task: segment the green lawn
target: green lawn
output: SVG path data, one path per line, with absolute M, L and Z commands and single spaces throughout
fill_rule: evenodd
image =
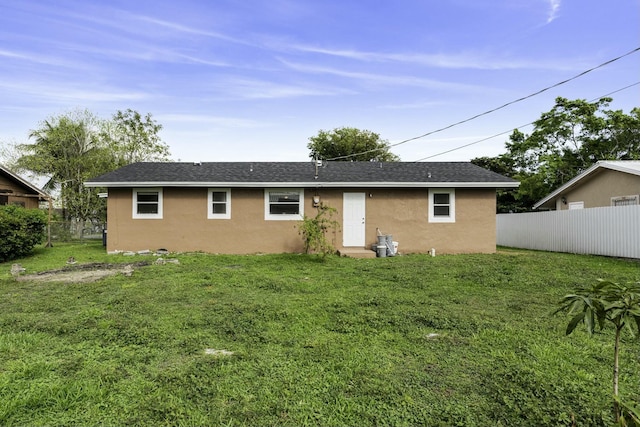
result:
M 529 251 L 502 250 L 492 255 L 423 256 L 419 255 L 364 260 L 332 257 L 323 260 L 307 255 L 217 256 L 200 254 L 170 255 L 181 263 L 138 267 L 130 278 L 120 274 L 91 283 L 17 281 L 9 274 L 11 263 L 0 264 L 0 425 L 319 425 L 538 426 L 611 424 L 613 330 L 590 337 L 581 330 L 565 338 L 566 316 L 549 316 L 558 300 L 576 286 L 602 278 L 623 282 L 640 280 L 640 264 L 634 261 Z M 155 261 L 155 257 L 106 255 L 99 242 L 36 249 L 34 256 L 17 261 L 31 273 L 62 268 L 70 255 L 80 264 L 97 262 L 124 263 Z M 640 401 L 640 345 L 626 338 L 621 357 L 621 393 L 627 400 Z M 231 355 L 206 354 L 206 349 L 227 350 Z

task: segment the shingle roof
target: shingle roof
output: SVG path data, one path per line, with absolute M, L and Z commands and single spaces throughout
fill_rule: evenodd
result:
M 392 187 L 421 186 L 516 187 L 520 184 L 511 179 L 487 170 L 468 162 L 326 162 L 317 168 L 314 162 L 226 162 L 190 163 L 159 162 L 155 163 L 135 163 L 86 181 L 85 185 L 95 187 L 170 186 L 294 186 L 317 186 L 332 187 L 355 186 L 387 186 Z

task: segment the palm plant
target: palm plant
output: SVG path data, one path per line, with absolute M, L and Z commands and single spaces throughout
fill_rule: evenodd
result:
M 567 335 L 571 334 L 580 323 L 584 324 L 589 334 L 593 334 L 597 329 L 602 330 L 608 320 L 615 326 L 615 335 L 613 375 L 614 409 L 616 422 L 626 426 L 626 420 L 621 415 L 621 403 L 619 397 L 619 358 L 621 334 L 624 328 L 635 338 L 640 331 L 640 283 L 625 285 L 609 281 L 600 280 L 589 287 L 579 289 L 577 292 L 565 296 L 560 302 L 560 307 L 553 313 L 566 312 L 573 316 L 569 322 L 566 331 Z M 622 405 L 625 409 L 628 405 Z

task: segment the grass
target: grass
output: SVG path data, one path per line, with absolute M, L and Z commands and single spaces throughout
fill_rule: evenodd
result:
M 502 249 L 496 255 L 416 256 L 364 260 L 330 257 L 323 261 L 308 255 L 216 256 L 201 254 L 170 255 L 181 263 L 139 267 L 130 278 L 119 274 L 93 283 L 17 281 L 9 274 L 9 262 L 0 266 L 0 425 L 360 425 L 501 426 L 610 425 L 613 331 L 590 337 L 580 331 L 565 338 L 566 317 L 549 315 L 558 300 L 576 286 L 601 278 L 622 282 L 640 280 L 640 265 L 634 261 L 597 257 Z M 99 242 L 38 248 L 33 256 L 19 261 L 30 273 L 62 268 L 70 255 L 80 263 L 101 262 L 124 263 L 153 258 L 106 255 Z M 621 357 L 621 392 L 626 399 L 640 401 L 639 343 L 626 338 Z M 206 349 L 229 350 L 230 356 L 206 354 Z

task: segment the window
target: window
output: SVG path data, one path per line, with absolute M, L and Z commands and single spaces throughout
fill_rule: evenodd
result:
M 619 206 L 638 205 L 639 203 L 639 196 L 637 195 L 632 195 L 634 196 L 629 196 L 615 197 L 611 198 L 611 206 Z
M 299 220 L 303 218 L 304 210 L 304 190 L 300 189 L 265 189 L 265 220 Z
M 584 209 L 584 203 L 583 201 L 579 201 L 577 202 L 569 202 L 568 204 L 568 208 L 569 210 L 573 210 Z
M 429 222 L 455 222 L 455 189 L 429 189 L 429 210 L 428 214 Z
M 0 205 L 7 205 L 8 203 L 8 196 L 4 195 L 0 195 Z
M 208 219 L 231 219 L 231 206 L 230 189 L 212 188 L 208 190 Z
M 142 189 L 133 189 L 133 219 L 162 219 L 163 209 L 163 204 L 162 189 L 158 188 L 146 188 Z

